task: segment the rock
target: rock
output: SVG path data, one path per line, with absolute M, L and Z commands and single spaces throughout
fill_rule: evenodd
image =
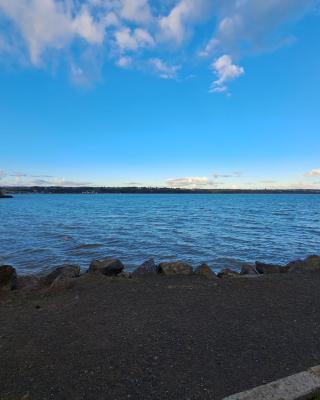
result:
M 219 278 L 217 276 L 211 269 L 207 264 L 203 263 L 195 269 L 195 274 L 200 275 L 210 280 Z
M 86 287 L 91 285 L 92 284 L 100 283 L 104 283 L 110 279 L 110 278 L 102 274 L 98 273 L 86 273 L 80 275 L 78 278 L 74 279 L 74 284 L 75 282 L 76 286 L 82 287 Z
M 0 266 L 0 291 L 10 291 L 16 288 L 17 280 L 17 276 L 15 268 L 11 266 L 7 265 L 2 265 L 4 266 Z
M 80 267 L 77 265 L 67 265 L 67 264 L 60 267 L 55 268 L 52 272 L 43 278 L 43 281 L 46 286 L 50 286 L 58 277 L 69 278 L 74 278 L 79 276 L 80 272 Z
M 40 288 L 41 284 L 41 279 L 38 277 L 33 275 L 29 275 L 27 276 L 18 276 L 17 281 L 17 289 L 20 290 L 36 290 Z
M 192 267 L 188 264 L 183 262 L 164 262 L 159 265 L 159 272 L 165 275 L 190 275 L 194 272 L 193 271 Z
M 260 274 L 269 274 L 280 273 L 281 271 L 281 266 L 272 264 L 267 264 L 259 262 L 256 262 L 255 264 L 257 272 Z
M 117 276 L 124 279 L 132 279 L 133 275 L 131 272 L 122 272 Z
M 114 276 L 120 274 L 124 268 L 124 266 L 120 260 L 118 259 L 105 259 L 103 260 L 96 260 L 92 261 L 88 270 L 89 273 L 100 273 L 109 276 Z
M 254 266 L 253 266 L 249 264 L 244 264 L 242 266 L 240 274 L 243 275 L 258 275 L 258 273 Z
M 156 275 L 159 271 L 159 269 L 155 263 L 154 259 L 150 259 L 146 261 L 140 266 L 133 271 L 133 275 L 151 275 L 149 274 Z
M 75 277 L 71 277 L 65 276 L 62 274 L 61 274 L 54 280 L 50 286 L 50 290 L 57 291 L 62 290 L 66 290 L 71 288 L 75 285 L 75 281 L 76 281 Z
M 299 260 L 293 261 L 289 263 L 284 267 L 283 268 L 283 272 L 296 273 L 302 273 L 309 272 L 320 271 L 320 256 L 315 255 L 311 255 L 304 260 Z
M 240 276 L 240 274 L 236 271 L 232 270 L 228 268 L 227 269 L 223 269 L 223 270 L 219 272 L 217 276 L 222 279 L 239 278 Z

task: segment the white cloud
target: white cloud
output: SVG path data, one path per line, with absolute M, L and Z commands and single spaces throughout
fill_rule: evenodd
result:
M 0 11 L 15 24 L 27 46 L 32 63 L 36 65 L 40 63 L 42 53 L 49 49 L 61 49 L 68 45 L 75 37 L 81 38 L 90 44 L 102 44 L 104 37 L 104 26 L 94 20 L 90 14 L 88 8 L 84 6 L 79 9 L 75 16 L 72 15 L 68 6 L 68 2 L 64 3 L 53 0 L 0 0 Z
M 209 41 L 206 45 L 204 49 L 199 51 L 198 54 L 201 57 L 206 57 L 210 55 L 218 46 L 219 45 L 219 41 L 217 38 L 213 37 L 213 38 L 209 40 Z
M 81 10 L 79 14 L 73 19 L 72 24 L 72 30 L 81 37 L 91 44 L 101 44 L 104 39 L 104 32 L 105 24 L 103 23 L 95 22 L 93 18 L 90 14 L 88 8 L 84 6 Z M 105 19 L 104 22 L 108 22 L 108 19 Z
M 212 68 L 215 74 L 217 75 L 218 79 L 214 81 L 211 87 L 210 91 L 215 92 L 226 92 L 227 88 L 226 83 L 235 79 L 241 76 L 245 73 L 243 67 L 237 65 L 232 62 L 232 58 L 228 55 L 224 55 L 219 58 L 212 64 Z
M 123 28 L 115 33 L 115 39 L 120 51 L 135 51 L 143 47 L 151 47 L 155 44 L 154 40 L 150 34 L 146 30 L 139 28 L 132 30 L 129 28 Z
M 282 184 L 277 184 L 271 185 L 267 188 L 270 189 L 274 189 L 291 190 L 289 189 L 295 190 L 302 189 L 300 190 L 305 190 L 320 189 L 319 187 L 319 183 L 315 183 L 297 182 L 292 182 L 294 183 Z
M 214 173 L 212 174 L 213 178 L 217 179 L 220 178 L 238 178 L 242 176 L 242 172 L 234 171 L 236 172 L 228 173 L 230 174 Z
M 128 67 L 132 64 L 133 60 L 132 57 L 124 56 L 122 56 L 118 59 L 117 64 L 118 66 L 123 68 L 127 68 Z
M 183 178 L 179 178 L 169 179 L 166 182 L 167 186 L 174 187 L 196 186 L 200 186 L 207 185 L 210 183 L 208 178 L 206 177 L 187 177 Z
M 171 10 L 169 14 L 160 18 L 160 22 L 159 23 L 162 34 L 164 38 L 171 40 L 173 39 L 177 44 L 181 44 L 187 37 L 189 30 L 190 25 L 191 25 L 206 18 L 207 16 L 206 12 L 209 6 L 210 2 L 209 0 L 180 0 Z
M 320 176 L 320 168 L 318 169 L 313 169 L 307 173 L 305 175 L 309 177 L 316 177 Z
M 93 184 L 89 182 L 82 182 L 69 180 L 61 179 L 56 178 L 51 180 L 39 179 L 34 180 L 27 182 L 28 186 L 53 186 L 72 187 L 90 186 Z
M 124 19 L 138 23 L 149 23 L 152 19 L 152 15 L 150 7 L 148 0 L 122 0 L 122 4 L 121 15 Z
M 215 92 L 228 92 L 227 82 L 243 74 L 243 68 L 234 64 L 232 60 L 240 60 L 249 52 L 273 50 L 291 40 L 286 33 L 288 22 L 293 21 L 303 16 L 313 5 L 318 4 L 320 0 L 167 0 L 163 1 L 157 0 L 0 0 L 0 56 L 2 62 L 13 59 L 26 65 L 26 56 L 36 68 L 44 66 L 54 58 L 55 66 L 58 56 L 65 59 L 73 81 L 80 84 L 101 75 L 97 70 L 110 58 L 121 68 L 132 65 L 141 70 L 150 58 L 158 61 L 153 66 L 164 78 L 172 77 L 180 67 L 167 65 L 161 60 L 174 57 L 172 51 L 177 50 L 177 46 L 184 47 L 179 50 L 185 60 L 191 59 L 194 46 L 187 47 L 195 32 L 200 30 L 200 24 L 211 21 L 204 29 L 204 34 L 209 31 L 214 31 L 197 54 L 202 57 L 215 57 L 225 62 L 223 66 L 212 66 L 219 77 L 210 89 Z M 85 66 L 76 59 L 82 59 L 81 52 L 86 52 L 99 60 L 90 62 L 84 56 Z M 170 47 L 170 54 L 165 46 Z M 128 51 L 131 59 L 129 63 Z M 202 36 L 201 32 L 197 38 Z
M 42 175 L 40 174 L 36 175 L 28 173 L 20 172 L 6 172 L 0 169 L 0 180 L 3 178 L 7 178 L 5 182 L 6 185 L 37 186 L 90 186 L 93 184 L 90 182 L 84 182 L 80 181 L 68 180 L 61 178 L 54 177 L 50 175 Z
M 166 79 L 172 79 L 176 77 L 177 73 L 177 72 L 181 67 L 182 66 L 176 65 L 171 65 L 173 66 L 168 65 L 162 60 L 158 58 L 150 59 L 150 63 L 154 68 L 161 78 Z
M 251 51 L 262 51 L 266 49 L 275 48 L 284 43 L 288 42 L 286 34 L 278 32 L 281 25 L 285 22 L 295 20 L 300 17 L 310 9 L 312 5 L 316 4 L 319 0 L 256 0 L 252 1 L 242 0 L 231 0 L 227 1 L 217 0 L 215 13 L 218 21 L 218 26 L 214 35 L 210 40 L 201 54 L 209 54 L 215 51 L 220 47 L 221 51 L 239 55 Z

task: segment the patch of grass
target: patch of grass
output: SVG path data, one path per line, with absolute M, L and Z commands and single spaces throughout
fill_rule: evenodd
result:
M 316 394 L 310 399 L 313 400 L 320 400 L 320 393 Z

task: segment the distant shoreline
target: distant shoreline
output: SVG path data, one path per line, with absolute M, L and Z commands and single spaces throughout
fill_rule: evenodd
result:
M 34 186 L 30 187 L 16 186 L 8 186 L 3 188 L 7 193 L 14 194 L 320 194 L 320 190 L 308 189 L 272 190 L 274 189 L 188 189 L 159 187 L 68 187 L 54 186 L 46 187 Z

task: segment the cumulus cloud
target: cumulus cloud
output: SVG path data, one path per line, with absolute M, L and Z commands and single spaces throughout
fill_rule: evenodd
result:
M 135 51 L 143 47 L 152 47 L 155 43 L 153 37 L 146 30 L 139 28 L 132 30 L 129 28 L 123 28 L 115 33 L 115 38 L 118 46 L 121 52 L 129 50 L 131 51 Z
M 104 37 L 104 24 L 100 21 L 95 21 L 90 13 L 88 8 L 84 5 L 79 9 L 75 16 L 73 16 L 68 6 L 69 2 L 58 2 L 54 0 L 0 0 L 0 10 L 8 19 L 12 21 L 21 35 L 27 46 L 32 63 L 36 65 L 40 63 L 42 53 L 48 49 L 61 49 L 66 46 L 74 39 L 78 37 L 84 40 L 89 44 L 94 45 L 103 43 Z
M 182 67 L 178 65 L 169 65 L 167 64 L 162 60 L 158 58 L 150 59 L 150 63 L 154 69 L 159 75 L 161 78 L 166 79 L 172 79 L 176 77 L 177 73 L 177 71 Z
M 2 170 L 0 170 L 0 180 L 4 178 L 6 175 L 6 173 Z
M 144 185 L 140 182 L 131 181 L 129 182 L 124 182 L 124 185 L 127 186 L 131 187 L 134 186 L 142 186 Z
M 147 0 L 122 0 L 121 16 L 126 19 L 138 23 L 149 23 L 152 19 L 152 15 L 150 6 Z
M 320 168 L 316 169 L 313 169 L 304 175 L 306 175 L 308 177 L 316 177 L 320 176 Z
M 241 60 L 247 53 L 275 49 L 290 40 L 287 22 L 296 20 L 312 9 L 313 5 L 318 4 L 320 0 L 257 0 L 253 1 L 243 0 L 80 0 L 0 0 L 0 27 L 4 27 L 0 33 L 0 60 L 7 63 L 8 55 L 18 62 L 29 62 L 35 67 L 43 67 L 60 60 L 70 68 L 70 75 L 73 82 L 83 85 L 94 79 L 99 79 L 103 64 L 111 59 L 118 66 L 122 68 L 130 66 L 143 70 L 149 70 L 143 67 L 150 59 L 154 60 L 153 65 L 159 76 L 168 78 L 176 75 L 178 70 L 184 71 L 182 61 L 172 61 L 172 66 L 165 64 L 163 60 L 168 58 L 181 60 L 181 54 L 187 55 L 183 59 L 190 59 L 194 54 L 194 50 L 200 57 L 210 57 L 210 62 L 215 59 L 212 68 L 217 77 L 211 88 L 212 92 L 227 92 L 227 83 L 245 73 L 243 67 L 235 64 L 233 60 Z M 199 40 L 195 46 L 188 46 L 195 35 L 198 39 L 207 35 L 208 29 L 211 33 L 199 51 Z M 202 33 L 200 24 L 206 24 Z M 91 55 L 82 57 L 82 53 Z
M 177 187 L 196 186 L 204 186 L 209 184 L 210 182 L 208 178 L 206 177 L 186 177 L 184 178 L 180 178 L 168 179 L 166 182 L 167 186 L 173 187 Z
M 169 14 L 160 18 L 160 27 L 163 37 L 170 40 L 174 40 L 177 44 L 181 44 L 188 36 L 190 27 L 197 22 L 202 20 L 206 18 L 207 14 L 206 13 L 210 6 L 210 0 L 180 0 L 171 10 Z
M 320 189 L 319 186 L 320 185 L 316 183 L 296 182 L 292 182 L 294 183 L 282 184 L 274 184 L 269 186 L 268 189 L 273 189 L 288 190 L 292 189 L 293 190 L 299 190 L 297 189 L 306 190 L 315 190 Z
M 219 58 L 212 64 L 212 68 L 215 74 L 217 75 L 218 79 L 213 82 L 210 89 L 211 92 L 227 92 L 228 88 L 227 89 L 226 83 L 235 79 L 245 74 L 244 68 L 233 63 L 232 58 L 228 55 L 224 55 Z
M 117 64 L 118 66 L 122 68 L 126 68 L 130 66 L 131 65 L 133 61 L 132 57 L 124 56 L 122 56 L 118 59 Z

